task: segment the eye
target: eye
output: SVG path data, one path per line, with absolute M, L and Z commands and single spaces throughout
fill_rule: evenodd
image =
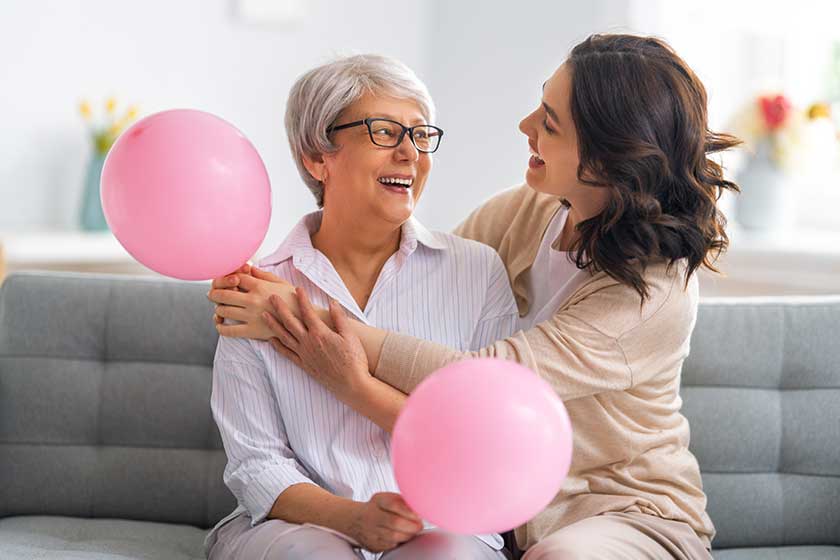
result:
M 386 127 L 379 127 L 373 130 L 373 134 L 385 136 L 389 136 L 393 135 L 393 132 L 390 128 Z
M 550 127 L 549 127 L 547 119 L 543 119 L 542 123 L 543 127 L 548 133 L 553 134 L 556 132 Z

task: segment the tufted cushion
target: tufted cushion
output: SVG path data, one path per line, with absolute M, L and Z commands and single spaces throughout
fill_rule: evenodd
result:
M 682 378 L 683 411 L 691 425 L 691 448 L 700 463 L 709 512 L 718 532 L 713 544 L 714 548 L 807 545 L 840 545 L 840 342 L 840 297 L 823 297 L 702 300 Z M 834 548 L 835 557 L 840 557 L 840 549 Z
M 85 517 L 107 517 L 187 524 L 206 529 L 237 506 L 221 479 L 226 461 L 221 440 L 209 408 L 212 362 L 218 336 L 210 320 L 213 306 L 204 298 L 209 284 L 151 278 L 61 273 L 13 273 L 6 279 L 0 293 L 0 482 L 0 517 L 39 514 Z
M 0 559 L 201 559 L 204 532 L 237 505 L 221 480 L 226 458 L 209 407 L 212 363 L 217 337 L 210 320 L 212 305 L 204 298 L 209 284 L 146 277 L 31 272 L 10 274 L 0 290 Z M 702 300 L 682 379 L 683 411 L 691 423 L 691 447 L 700 462 L 710 515 L 719 533 L 713 543 L 715 558 L 727 560 L 770 558 L 801 560 L 840 558 L 840 302 L 840 297 Z
M 205 559 L 202 542 L 206 531 L 186 525 L 110 519 L 82 519 L 71 517 L 39 516 L 26 516 L 0 519 L 0 559 L 26 560 L 33 557 L 42 560 L 107 560 L 128 558 L 150 560 L 200 560 Z

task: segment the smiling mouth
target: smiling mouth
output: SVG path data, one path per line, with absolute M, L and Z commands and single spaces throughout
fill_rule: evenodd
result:
M 380 177 L 378 180 L 379 183 L 387 187 L 407 189 L 411 188 L 413 184 L 413 178 L 385 177 Z
M 542 167 L 546 164 L 538 155 L 532 154 L 528 162 L 529 168 L 533 169 L 537 169 Z

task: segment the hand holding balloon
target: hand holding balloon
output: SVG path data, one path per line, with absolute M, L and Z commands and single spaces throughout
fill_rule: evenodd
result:
M 234 274 L 214 279 L 211 290 L 207 294 L 207 298 L 216 304 L 214 316 L 214 324 L 218 333 L 223 336 L 268 340 L 276 335 L 262 316 L 264 312 L 275 312 L 270 300 L 272 295 L 277 295 L 285 301 L 293 313 L 300 317 L 300 312 L 295 294 L 295 286 L 270 272 L 249 265 L 247 272 L 241 268 Z M 224 323 L 225 318 L 235 321 Z
M 354 502 L 354 514 L 349 524 L 349 535 L 364 548 L 370 551 L 375 552 L 390 550 L 411 539 L 423 530 L 424 526 L 421 519 L 407 506 L 399 494 L 387 492 L 375 493 L 367 502 Z

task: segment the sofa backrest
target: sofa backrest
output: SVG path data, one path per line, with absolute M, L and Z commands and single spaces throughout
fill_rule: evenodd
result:
M 9 274 L 0 290 L 0 516 L 43 514 L 88 517 L 111 517 L 190 524 L 206 529 L 236 507 L 236 500 L 223 484 L 222 475 L 226 461 L 220 437 L 209 407 L 213 359 L 218 336 L 211 323 L 212 305 L 205 296 L 209 283 L 173 281 L 168 279 L 89 274 L 20 272 Z
M 213 357 L 218 336 L 211 323 L 212 306 L 204 296 L 210 284 L 154 278 L 64 273 L 12 272 L 0 290 L 0 517 L 29 514 L 110 517 L 185 523 L 207 528 L 231 511 L 237 504 L 221 480 L 226 458 L 209 406 Z M 714 547 L 813 544 L 840 544 L 840 297 L 702 300 L 682 378 L 683 412 L 691 423 L 691 447 L 701 466 L 709 513 L 718 531 Z
M 702 299 L 690 349 L 682 374 L 683 412 L 691 424 L 691 448 L 699 461 L 708 502 L 707 510 L 717 529 L 713 547 L 771 546 L 817 544 L 840 545 L 840 296 L 725 299 Z

